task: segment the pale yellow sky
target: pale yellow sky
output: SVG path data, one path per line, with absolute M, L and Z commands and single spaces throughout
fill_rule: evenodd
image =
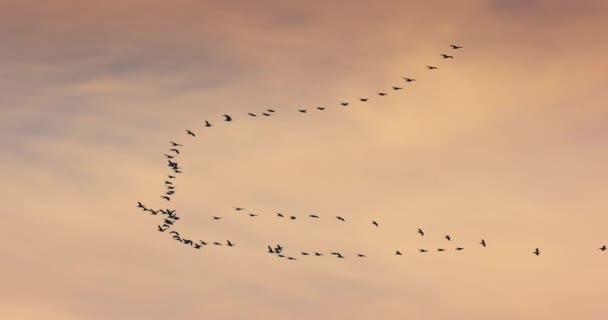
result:
M 608 176 L 607 53 L 608 4 L 604 1 L 321 1 L 313 2 L 255 1 L 77 1 L 57 0 L 52 2 L 0 0 L 0 140 L 5 151 L 0 188 L 7 213 L 0 248 L 0 319 L 364 319 L 605 319 L 608 315 L 608 254 L 596 249 L 608 241 Z M 174 207 L 182 218 L 174 228 L 191 239 L 234 241 L 238 246 L 194 251 L 155 230 L 161 218 L 143 214 L 135 207 L 138 200 L 153 208 Z M 185 144 L 178 160 L 185 171 L 176 181 L 177 193 L 168 204 L 161 199 L 169 139 Z M 296 255 L 300 251 L 344 252 L 348 259 L 300 257 L 297 262 L 285 261 L 264 253 L 268 243 L 280 243 Z M 463 252 L 417 254 L 417 248 L 466 247 Z M 271 118 L 247 118 L 246 112 L 260 113 L 269 107 L 278 111 Z M 276 212 L 299 216 L 296 221 L 277 219 Z M 303 218 L 311 212 L 323 217 L 318 222 Z M 232 114 L 234 122 L 221 122 L 221 114 Z M 460 51 L 449 50 L 450 42 L 465 46 Z M 202 126 L 206 118 L 216 124 L 211 130 Z M 351 257 L 357 251 L 369 255 L 364 260 Z M 440 59 L 441 52 L 455 55 L 451 61 Z M 196 140 L 184 134 L 185 128 L 196 132 Z M 415 232 L 420 226 L 428 233 L 423 239 Z M 489 243 L 485 250 L 477 244 L 482 237 Z M 439 70 L 425 71 L 424 65 L 438 65 Z M 355 101 L 362 96 L 371 98 L 365 105 Z M 406 85 L 401 76 L 418 79 Z M 248 208 L 235 214 L 233 205 Z M 389 89 L 396 85 L 405 89 L 397 93 Z M 344 215 L 346 224 L 331 218 Z M 394 250 L 406 252 L 402 257 L 393 256 Z M 540 258 L 530 253 L 539 246 Z M 442 237 L 451 234 L 451 245 Z

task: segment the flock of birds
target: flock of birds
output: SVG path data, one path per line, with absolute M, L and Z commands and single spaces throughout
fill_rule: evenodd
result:
M 157 230 L 164 233 L 167 232 L 175 240 L 194 249 L 201 249 L 207 245 L 232 247 L 237 244 L 229 240 L 221 241 L 213 241 L 193 240 L 184 238 L 175 230 L 167 231 L 175 226 L 175 223 L 180 219 L 175 212 L 177 210 L 166 209 L 152 210 L 139 201 L 137 207 L 154 216 L 159 214 L 166 215 Z M 177 192 L 174 183 L 177 174 L 182 174 L 182 169 L 179 165 L 176 159 L 180 154 L 180 148 L 184 145 L 171 141 L 170 142 L 169 154 L 164 154 L 168 162 L 168 166 L 171 170 L 171 174 L 167 175 L 167 180 L 164 181 L 165 191 L 161 198 L 169 202 L 172 196 Z M 284 254 L 284 247 L 279 244 L 267 245 L 267 252 L 281 258 L 289 260 L 297 260 L 297 258 Z M 326 254 L 315 251 L 311 252 L 301 251 L 300 256 L 322 256 Z M 269 117 L 276 112 L 274 109 L 268 109 L 263 112 L 259 113 L 262 116 Z M 278 212 L 275 217 L 295 220 L 298 218 L 292 215 L 288 216 Z M 340 259 L 346 258 L 342 253 L 334 251 L 327 253 Z M 222 116 L 225 122 L 229 122 L 233 121 L 233 116 L 226 114 Z M 413 78 L 403 77 L 402 79 L 407 83 L 417 81 Z M 186 134 L 195 138 L 197 133 L 187 129 Z M 481 239 L 479 243 L 484 249 L 487 246 L 486 239 Z M 454 56 L 446 54 L 439 55 L 444 59 L 453 59 Z M 207 128 L 214 126 L 214 124 L 206 120 L 203 126 Z M 540 249 L 536 248 L 531 253 L 537 256 L 541 254 Z M 425 236 L 425 232 L 419 227 L 416 232 L 421 236 Z M 354 256 L 358 258 L 364 258 L 368 256 L 357 252 Z M 345 218 L 341 216 L 335 216 L 335 219 L 342 222 L 346 222 Z M 370 98 L 362 97 L 357 100 L 363 103 L 367 102 Z M 450 45 L 452 50 L 462 49 L 462 46 L 454 45 Z M 390 88 L 394 91 L 402 90 L 404 88 L 397 86 L 393 86 Z M 321 218 L 315 214 L 310 214 L 307 218 L 314 219 Z M 425 69 L 434 70 L 439 68 L 435 66 L 427 65 Z M 463 246 L 457 246 L 452 249 L 458 251 L 465 250 Z M 379 223 L 372 219 L 371 224 L 378 229 Z M 418 249 L 418 253 L 428 253 L 429 249 Z M 400 256 L 404 253 L 399 250 L 395 250 L 394 255 Z M 381 91 L 376 93 L 382 97 L 389 94 L 385 92 Z M 450 234 L 443 237 L 450 243 L 452 239 Z M 608 248 L 605 244 L 598 249 L 605 252 Z M 349 106 L 350 102 L 342 102 L 339 105 L 345 107 Z M 210 216 L 214 220 L 220 220 L 224 217 L 218 216 Z M 309 111 L 306 109 L 298 109 L 297 111 L 304 114 Z M 241 211 L 246 209 L 241 207 L 234 207 L 234 211 Z M 436 248 L 436 252 L 445 252 L 446 248 Z M 258 114 L 249 112 L 247 115 L 251 117 L 257 117 Z M 249 217 L 256 217 L 259 215 L 254 213 L 249 213 Z M 327 107 L 316 107 L 317 110 L 322 111 Z

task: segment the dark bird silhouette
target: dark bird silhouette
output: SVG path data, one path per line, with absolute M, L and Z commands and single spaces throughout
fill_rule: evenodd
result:
M 345 219 L 340 216 L 336 216 L 336 219 L 340 220 L 344 222 L 345 222 Z
M 245 210 L 243 209 L 245 208 L 236 207 L 232 207 L 237 211 Z
M 175 189 L 175 186 L 170 185 L 166 185 L 166 187 L 168 190 L 172 190 Z
M 267 252 L 272 254 L 275 253 L 272 248 L 273 247 L 268 246 L 268 251 Z
M 224 120 L 230 122 L 228 121 L 232 121 L 232 117 L 228 115 L 222 115 L 224 116 Z
M 180 242 L 184 242 L 183 241 L 179 236 L 174 236 L 173 239 Z
M 268 113 L 262 113 L 262 115 L 267 116 L 272 116 Z
M 338 258 L 342 259 L 345 257 L 343 256 L 339 253 L 335 256 Z
M 431 70 L 438 69 L 437 67 L 431 66 L 427 66 L 426 65 L 427 69 Z
M 164 219 L 164 223 L 168 225 L 173 225 L 174 223 L 175 222 L 169 219 Z
M 284 217 L 284 215 L 280 213 L 277 213 L 277 216 L 280 217 Z
M 534 252 L 533 253 L 537 256 L 541 255 L 540 254 L 539 248 L 536 248 Z
M 204 127 L 205 126 L 206 127 L 210 127 L 214 125 L 212 124 L 208 121 L 206 119 Z
M 162 196 L 160 197 L 166 200 L 166 201 L 170 201 L 170 198 L 167 196 Z
M 448 235 L 446 235 L 445 238 L 446 239 L 449 241 L 451 241 L 451 237 Z
M 168 181 L 164 181 L 165 183 L 165 185 L 172 185 L 172 182 Z
M 453 56 L 444 54 L 441 54 L 442 58 L 446 59 L 447 58 L 455 58 Z
M 483 247 L 486 247 L 486 243 L 484 239 L 482 239 L 480 243 Z
M 416 79 L 404 77 L 402 78 L 407 82 L 411 82 L 416 81 Z
M 298 260 L 296 258 L 292 257 L 288 257 L 288 260 Z
M 170 149 L 170 151 L 174 151 L 175 153 L 179 154 L 179 150 L 177 149 Z
M 192 131 L 188 130 L 186 130 L 187 134 L 192 136 L 195 137 L 195 135 Z
M 169 167 L 173 167 L 174 168 L 178 166 L 178 164 L 174 162 L 173 162 L 170 160 L 168 160 L 168 165 Z
M 378 95 L 381 96 L 386 96 L 387 94 L 388 93 L 379 92 Z
M 279 254 L 276 256 L 282 258 L 285 257 L 284 255 L 280 254 Z
M 465 248 L 459 247 L 457 247 L 456 250 L 459 251 L 463 250 Z
M 449 45 L 453 48 L 451 49 L 459 49 L 463 47 L 461 46 L 453 45 Z
M 214 245 L 221 246 L 222 244 L 218 242 L 213 242 Z
M 306 113 L 308 111 L 304 109 L 299 109 L 298 111 L 302 113 Z
M 318 110 L 325 110 L 325 108 L 323 107 L 317 107 Z
M 172 141 L 170 141 L 171 145 L 174 147 L 176 147 L 183 146 L 183 145 L 176 143 Z
M 307 256 L 310 255 L 306 252 L 301 252 L 301 255 Z
M 182 171 L 175 169 L 174 172 L 177 173 L 182 173 Z
M 291 221 L 292 220 L 295 220 L 297 218 L 294 216 L 290 216 Z
M 235 245 L 236 244 L 231 243 L 228 239 L 227 241 L 227 246 L 230 246 L 231 247 Z
M 323 254 L 318 252 L 314 252 L 314 255 L 317 256 L 322 256 Z
M 144 208 L 145 210 L 145 207 L 142 203 L 138 201 L 137 204 L 138 202 L 138 206 L 136 207 L 140 208 Z
M 196 249 L 200 249 L 201 247 L 201 245 L 200 244 L 196 244 L 195 242 L 194 247 Z
M 369 100 L 366 98 L 361 98 L 359 99 L 361 102 L 365 102 Z
M 256 117 L 256 114 L 250 113 L 247 114 L 251 116 L 253 117 Z
M 174 234 L 178 236 L 179 236 L 179 233 L 176 231 L 172 231 L 168 234 Z
M 425 249 L 419 249 L 419 252 L 424 253 L 429 251 Z
M 603 246 L 599 248 L 599 250 L 604 251 L 608 250 L 607 249 L 606 245 L 603 245 Z
M 183 243 L 186 244 L 192 245 L 193 244 L 192 240 L 184 240 Z
M 255 217 L 259 215 L 251 213 L 250 213 L 249 216 L 251 217 Z
M 376 221 L 372 221 L 372 224 L 376 226 L 377 228 L 379 226 L 377 222 Z
M 175 156 L 164 154 L 164 156 L 168 159 L 173 159 Z
M 204 246 L 204 245 L 208 245 L 206 244 L 208 243 L 201 240 L 199 240 L 200 244 Z
M 396 252 L 395 250 L 395 255 L 402 255 L 402 253 L 401 252 L 397 250 Z
M 282 252 L 283 251 L 283 247 L 281 247 L 281 246 L 277 244 L 277 246 L 275 248 L 275 252 L 278 253 Z
M 274 113 L 276 111 L 272 109 L 267 109 L 268 112 Z
M 176 176 L 168 175 L 169 180 L 170 179 L 174 179 L 175 177 Z
M 422 235 L 420 236 L 424 236 L 424 233 L 422 229 L 418 228 L 418 231 L 416 231 L 420 234 Z
M 393 90 L 400 90 L 403 88 L 399 87 L 392 87 Z
M 312 214 L 310 215 L 309 216 L 309 217 L 314 218 L 319 218 L 319 216 Z
M 164 232 L 169 228 L 167 227 L 165 228 L 160 226 L 159 224 L 158 227 L 158 231 L 160 232 Z
M 366 255 L 362 254 L 357 254 L 357 257 L 366 257 Z
M 158 212 L 152 209 L 144 209 L 148 211 L 149 211 L 151 215 L 157 215 L 158 213 Z
M 223 219 L 221 218 L 223 217 L 213 216 L 211 217 L 215 220 Z
M 438 248 L 437 251 L 441 251 L 439 252 L 446 251 L 442 248 Z
M 349 103 L 347 102 L 341 102 L 341 105 L 344 106 L 348 106 Z

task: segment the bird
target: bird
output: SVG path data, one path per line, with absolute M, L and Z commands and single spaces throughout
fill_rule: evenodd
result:
M 227 246 L 230 246 L 231 247 L 235 245 L 232 243 L 228 240 L 227 241 Z
M 223 219 L 221 218 L 223 217 L 213 216 L 211 217 L 215 220 Z
M 205 126 L 206 127 L 210 127 L 214 125 L 212 124 L 208 121 L 206 119 L 204 127 Z
M 164 223 L 168 225 L 173 225 L 174 223 L 173 221 L 168 219 L 164 219 Z
M 416 81 L 416 79 L 404 77 L 401 77 L 407 82 L 411 82 Z
M 309 217 L 314 218 L 319 218 L 319 216 L 312 214 L 310 214 Z
M 307 256 L 310 255 L 306 252 L 301 252 L 301 255 Z
M 366 255 L 362 254 L 357 254 L 357 257 L 366 257 Z
M 295 220 L 297 218 L 294 216 L 290 216 L 291 221 L 292 220 Z
M 262 115 L 267 116 L 272 116 L 268 113 L 262 113 Z
M 441 54 L 442 58 L 445 58 L 443 59 L 448 58 L 453 58 L 453 56 L 444 54 Z
M 399 87 L 392 87 L 393 90 L 400 90 L 403 88 Z
M 231 121 L 232 121 L 232 117 L 228 115 L 223 115 L 225 119 L 224 120 L 228 122 Z
M 138 206 L 136 207 L 140 208 L 144 208 L 145 210 L 145 207 L 142 203 L 138 201 Z
M 418 231 L 417 232 L 423 236 L 424 236 L 424 233 L 422 229 L 418 228 Z
M 236 207 L 232 207 L 237 211 L 245 210 L 243 209 L 245 208 Z
M 453 48 L 451 49 L 459 49 L 463 47 L 461 46 L 453 45 L 449 45 Z
M 148 211 L 153 215 L 157 215 L 158 213 L 158 212 L 152 209 L 146 209 L 144 210 Z
M 201 247 L 201 245 L 199 244 L 194 244 L 194 248 L 196 249 L 200 249 Z
M 372 221 L 372 224 L 376 226 L 377 228 L 379 226 L 377 222 L 376 221 Z
M 176 176 L 168 175 L 169 180 L 170 179 L 174 179 L 175 177 Z
M 158 231 L 160 232 L 164 232 L 169 228 L 164 228 L 159 225 L 158 226 Z
M 192 240 L 184 240 L 183 242 L 184 244 L 188 244 L 192 245 L 193 244 Z
M 451 241 L 451 237 L 448 235 L 446 235 L 445 238 L 446 239 L 449 241 Z
M 360 98 L 359 100 L 362 102 L 364 102 L 368 101 L 368 98 Z
M 317 107 L 318 110 L 325 110 L 325 108 L 323 107 Z
M 483 247 L 486 247 L 486 243 L 484 239 L 482 239 L 480 243 Z
M 323 254 L 318 252 L 314 252 L 314 255 L 317 256 L 322 256 Z
M 166 201 L 170 201 L 170 198 L 167 196 L 162 196 L 160 197 L 166 200 Z
M 284 217 L 284 215 L 280 213 L 277 213 L 277 216 L 280 217 Z
M 179 233 L 176 231 L 172 231 L 168 233 L 170 234 L 174 234 L 178 236 L 179 236 Z
M 168 159 L 173 159 L 175 156 L 164 154 L 164 156 Z
M 177 167 L 178 164 L 174 162 L 170 161 L 172 160 L 166 160 L 168 161 L 168 165 L 169 167 L 173 167 L 173 168 Z
M 180 146 L 184 146 L 183 145 L 176 143 L 172 141 L 169 142 L 173 145 L 172 146 L 176 147 Z
M 284 255 L 280 254 L 279 254 L 276 256 L 282 258 L 285 257 Z
M 308 111 L 304 109 L 299 109 L 298 111 L 302 113 L 306 113 Z
M 344 106 L 348 106 L 349 103 L 347 102 L 341 102 L 341 105 Z
M 427 69 L 431 70 L 435 69 L 439 69 L 437 67 L 431 66 L 427 66 L 426 65 Z
M 465 248 L 459 247 L 457 247 L 456 250 L 459 251 L 463 250 Z
M 172 185 L 172 182 L 168 181 L 165 181 L 165 185 Z
M 187 134 L 192 135 L 194 138 L 195 136 L 195 135 L 192 131 L 188 130 L 186 130 Z
M 345 257 L 343 256 L 339 253 L 335 256 L 338 258 L 344 259 L 343 258 Z
M 337 219 L 342 221 L 345 222 L 345 219 L 340 216 L 336 216 Z
M 424 253 L 429 251 L 425 249 L 419 249 L 419 252 Z
M 608 250 L 607 249 L 607 247 L 608 246 L 604 245 L 603 246 L 599 248 L 599 250 L 604 251 Z
M 437 251 L 441 251 L 439 252 L 446 251 L 442 248 L 438 248 Z
M 386 96 L 387 94 L 388 93 L 379 92 L 378 95 L 382 96 Z
M 256 214 L 250 213 L 249 216 L 254 217 L 259 216 Z
M 402 255 L 402 253 L 401 252 L 397 250 L 396 252 L 395 250 L 395 255 Z
M 218 242 L 213 242 L 214 246 L 215 245 L 221 246 L 222 244 Z
M 203 245 L 207 245 L 207 243 L 201 240 L 199 240 L 200 244 Z
M 296 258 L 292 257 L 288 257 L 288 260 L 298 260 Z
M 174 172 L 177 173 L 182 173 L 182 171 L 175 169 L 174 168 Z
M 536 248 L 534 252 L 533 253 L 537 256 L 541 255 L 540 254 L 539 248 Z
M 275 250 L 278 254 L 279 253 L 283 250 L 283 247 L 278 244 L 277 245 L 275 248 Z
M 170 149 L 170 151 L 173 151 L 177 153 L 178 154 L 179 154 L 179 150 L 177 149 Z
M 175 187 L 171 185 L 166 185 L 166 188 L 170 190 L 176 189 L 175 188 Z
M 274 113 L 276 111 L 272 109 L 267 109 L 268 112 Z
M 250 113 L 247 114 L 251 116 L 253 117 L 256 117 L 256 114 Z
M 273 247 L 268 246 L 268 253 L 275 253 L 272 248 Z

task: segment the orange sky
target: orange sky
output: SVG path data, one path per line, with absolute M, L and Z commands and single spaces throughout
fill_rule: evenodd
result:
M 1 187 L 6 211 L 0 253 L 0 318 L 5 319 L 371 319 L 607 319 L 608 255 L 596 249 L 608 241 L 608 171 L 607 42 L 608 3 L 604 1 L 493 0 L 449 1 L 241 1 L 34 1 L 0 0 L 0 140 L 4 149 Z M 135 208 L 137 200 L 153 208 L 173 207 L 182 218 L 174 229 L 190 238 L 212 241 L 230 239 L 238 246 L 194 251 L 155 231 L 160 220 Z M 179 160 L 185 171 L 176 182 L 177 192 L 169 204 L 159 198 L 167 169 L 164 154 L 170 139 L 184 144 Z M 298 262 L 285 261 L 264 253 L 268 243 L 280 243 L 296 256 L 300 250 L 339 251 L 349 255 L 347 259 L 298 257 Z M 460 246 L 463 252 L 417 254 L 416 249 Z M 270 107 L 278 111 L 271 118 L 247 118 L 246 112 L 259 113 Z M 261 215 L 255 219 L 231 210 L 236 205 Z M 280 220 L 273 215 L 277 212 L 299 216 L 297 221 Z M 303 218 L 313 211 L 324 218 L 316 221 Z M 465 46 L 461 51 L 449 50 L 450 42 Z M 226 112 L 234 117 L 232 124 L 220 120 Z M 453 61 L 440 59 L 441 52 L 455 55 Z M 203 128 L 205 118 L 216 124 L 212 129 Z M 428 233 L 423 239 L 415 233 L 420 226 Z M 356 252 L 367 253 L 368 259 L 352 258 Z M 477 244 L 482 237 L 489 242 L 485 250 Z M 336 214 L 346 217 L 346 224 L 332 219 Z M 197 139 L 185 135 L 185 128 L 195 131 Z M 437 71 L 424 70 L 428 64 L 440 67 Z M 406 85 L 401 76 L 418 79 Z M 397 93 L 389 89 L 395 85 L 406 88 Z M 300 108 L 311 109 L 305 116 L 295 111 Z M 401 258 L 393 255 L 394 249 L 406 252 Z M 366 104 L 356 102 L 359 97 L 371 98 Z M 452 234 L 451 245 L 441 237 Z M 530 252 L 541 247 L 540 258 Z

